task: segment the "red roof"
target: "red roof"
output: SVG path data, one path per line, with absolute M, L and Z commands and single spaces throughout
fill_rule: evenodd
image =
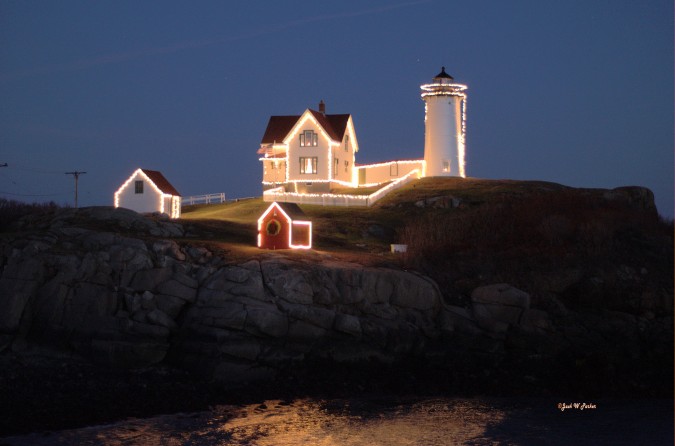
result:
M 180 196 L 180 194 L 168 181 L 161 172 L 152 170 L 145 169 L 141 169 L 144 174 L 164 193 L 176 196 Z
M 276 142 L 281 143 L 286 137 L 293 127 L 302 116 L 271 116 L 267 127 L 261 142 L 261 144 L 271 144 Z M 309 109 L 312 115 L 334 141 L 342 141 L 350 115 L 348 114 L 341 114 L 325 115 L 321 112 Z

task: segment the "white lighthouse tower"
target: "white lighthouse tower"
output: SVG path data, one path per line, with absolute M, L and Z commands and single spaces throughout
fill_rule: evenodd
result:
M 453 77 L 447 74 L 442 66 L 442 71 L 433 78 L 433 83 L 421 85 L 421 96 L 425 103 L 425 144 L 424 148 L 425 176 L 454 176 L 465 177 L 465 151 L 466 85 L 454 83 Z

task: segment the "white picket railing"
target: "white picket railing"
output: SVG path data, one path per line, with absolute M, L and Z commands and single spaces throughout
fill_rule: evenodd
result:
M 215 193 L 213 194 L 208 194 L 196 196 L 184 197 L 182 199 L 182 205 L 204 204 L 219 203 L 227 202 L 225 193 Z
M 285 192 L 284 186 L 263 191 L 263 201 L 268 202 L 278 201 L 281 202 L 289 202 L 303 204 L 311 204 L 327 206 L 370 206 L 390 192 L 401 187 L 415 179 L 419 178 L 420 171 L 416 169 L 369 195 L 355 195 L 320 193 L 308 194 L 289 192 Z

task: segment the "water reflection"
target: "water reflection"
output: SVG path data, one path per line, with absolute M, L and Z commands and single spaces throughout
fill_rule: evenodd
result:
M 370 398 L 372 399 L 324 400 L 303 399 L 291 401 L 274 400 L 251 406 L 218 406 L 207 412 L 167 415 L 144 419 L 132 419 L 114 424 L 47 434 L 0 439 L 0 445 L 144 445 L 148 444 L 177 445 L 254 445 L 258 446 L 319 445 L 384 445 L 401 446 L 405 445 L 500 444 L 528 445 L 533 444 L 672 444 L 672 401 L 648 400 L 640 401 L 598 402 L 595 410 L 559 410 L 554 401 L 501 399 L 432 399 Z

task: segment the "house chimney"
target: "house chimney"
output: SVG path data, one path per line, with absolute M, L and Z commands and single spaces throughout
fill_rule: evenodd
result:
M 325 115 L 325 104 L 323 100 L 321 100 L 319 104 L 319 112 Z

